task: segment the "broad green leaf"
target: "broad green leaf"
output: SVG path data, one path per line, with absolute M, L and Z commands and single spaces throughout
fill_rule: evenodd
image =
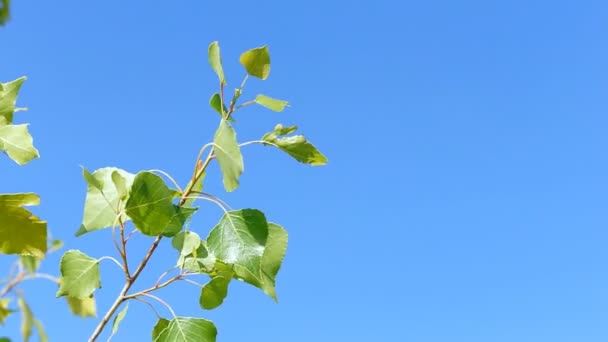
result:
M 128 303 L 126 303 L 124 307 L 114 318 L 112 328 L 112 335 L 116 334 L 119 325 L 126 315 L 128 310 Z
M 209 252 L 205 241 L 201 241 L 201 242 L 197 249 L 193 252 L 187 255 L 180 254 L 178 258 L 177 266 L 182 269 L 194 272 L 208 273 L 215 268 L 216 263 L 216 259 L 214 255 Z
M 216 226 L 211 231 L 207 239 L 207 244 L 210 252 L 222 263 L 234 265 L 234 270 L 237 277 L 246 278 L 253 278 L 262 284 L 261 265 L 262 257 L 268 236 L 268 224 L 263 213 L 258 210 L 252 209 L 241 209 L 243 210 L 231 211 L 224 215 Z
M 19 296 L 17 300 L 18 306 L 21 313 L 21 334 L 24 342 L 28 342 L 32 334 L 32 330 L 34 323 L 34 319 L 33 314 L 29 306 L 25 301 L 22 296 Z
M 201 240 L 198 234 L 194 232 L 190 231 L 181 231 L 173 237 L 172 245 L 181 255 L 185 256 L 189 255 L 193 253 L 198 249 L 201 244 Z
M 40 156 L 39 153 L 33 144 L 33 139 L 28 130 L 28 124 L 21 124 L 19 125 L 10 125 L 0 126 L 0 150 L 5 151 L 10 158 L 20 165 L 23 165 Z
M 0 253 L 9 254 L 31 255 L 39 258 L 43 258 L 47 249 L 47 224 L 22 206 L 39 205 L 39 197 L 35 194 L 27 193 L 25 194 L 4 194 L 0 195 L 0 216 L 2 220 L 0 224 Z
M 182 229 L 184 222 L 197 210 L 194 208 L 187 208 L 178 206 L 173 203 L 173 199 L 180 193 L 167 187 L 165 183 L 161 177 L 150 172 L 144 171 L 138 173 L 134 179 L 129 198 L 126 205 L 126 213 L 131 219 L 136 228 L 144 234 L 150 236 L 155 236 L 159 235 L 172 236 L 178 233 Z
M 243 279 L 260 288 L 268 295 L 276 301 L 277 301 L 276 290 L 275 291 L 276 276 L 279 271 L 287 249 L 288 237 L 286 230 L 282 227 L 273 223 L 269 223 L 269 232 L 266 246 L 262 258 L 262 283 L 256 283 L 254 279 Z
M 60 268 L 61 276 L 60 287 L 57 293 L 57 297 L 64 296 L 72 297 L 80 299 L 89 298 L 97 288 L 101 288 L 99 265 L 99 260 L 92 258 L 81 252 L 76 250 L 69 250 L 62 257 L 60 263 Z
M 20 261 L 25 270 L 30 273 L 35 273 L 39 266 L 40 265 L 41 259 L 37 257 L 29 255 L 21 255 L 20 257 Z
M 233 275 L 233 270 L 227 265 L 218 262 L 216 266 L 216 273 L 210 281 L 202 287 L 199 301 L 201 308 L 209 310 L 216 308 L 222 304 L 228 292 L 228 287 Z
M 153 329 L 152 334 L 152 339 L 153 341 L 157 341 L 157 339 L 160 335 L 169 325 L 170 321 L 164 318 L 159 318 Z
M 238 180 L 244 169 L 243 159 L 236 138 L 236 133 L 229 123 L 225 120 L 221 120 L 221 123 L 214 136 L 215 152 L 216 157 L 223 175 L 223 183 L 226 191 L 231 192 L 237 188 L 239 184 Z
M 219 44 L 216 40 L 209 45 L 208 52 L 208 59 L 211 66 L 215 73 L 217 74 L 221 84 L 226 84 L 226 82 L 222 65 Z
M 322 153 L 317 150 L 315 146 L 308 142 L 304 136 L 300 135 L 281 137 L 282 136 L 294 132 L 297 128 L 296 126 L 284 127 L 279 123 L 275 128 L 273 132 L 266 133 L 262 138 L 263 141 L 284 151 L 300 162 L 314 166 L 327 164 L 327 158 Z
M 96 317 L 96 304 L 95 299 L 93 295 L 89 296 L 90 297 L 79 299 L 81 298 L 66 297 L 67 302 L 71 312 L 73 314 L 83 318 L 92 317 Z
M 276 112 L 281 112 L 288 106 L 288 102 L 283 100 L 280 100 L 269 97 L 261 94 L 256 96 L 255 101 L 256 103 Z
M 18 94 L 21 87 L 23 83 L 26 79 L 26 77 L 22 77 L 12 81 L 4 83 L 0 83 L 0 126 L 10 125 L 13 121 L 13 114 L 16 110 L 15 106 Z M 3 0 L 3 4 L 6 5 L 2 8 L 6 10 L 8 5 L 8 0 Z M 1 17 L 2 10 L 0 10 L 0 25 L 2 21 Z
M 160 319 L 153 331 L 153 342 L 215 342 L 216 340 L 217 330 L 213 322 L 203 319 L 187 317 L 178 317 L 171 320 L 166 324 L 164 319 Z
M 44 327 L 41 322 L 37 319 L 34 320 L 34 325 L 37 331 L 37 332 L 39 339 L 40 342 L 48 342 L 48 337 L 45 331 Z
M 240 62 L 246 69 L 248 74 L 255 77 L 265 80 L 268 78 L 270 71 L 270 59 L 269 52 L 267 46 L 264 46 L 252 49 L 245 52 L 240 56 Z
M 75 236 L 79 236 L 92 231 L 114 226 L 117 222 L 118 213 L 123 212 L 125 204 L 125 200 L 121 198 L 123 187 L 130 188 L 133 182 L 134 175 L 123 170 L 112 167 L 107 167 L 96 170 L 92 174 L 83 168 L 83 175 L 87 183 L 87 191 L 82 223 Z M 117 184 L 121 189 L 119 190 L 114 180 L 118 178 L 117 173 L 124 180 L 124 184 Z M 123 222 L 127 222 L 129 218 L 123 213 L 122 218 Z
M 0 324 L 4 324 L 5 319 L 14 311 L 9 308 L 8 306 L 10 302 L 10 298 L 3 298 L 5 299 L 0 299 Z

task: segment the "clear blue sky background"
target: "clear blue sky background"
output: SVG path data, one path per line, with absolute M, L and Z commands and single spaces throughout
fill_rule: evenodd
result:
M 160 294 L 182 315 L 210 318 L 218 325 L 220 342 L 269 341 L 559 342 L 608 340 L 608 181 L 608 21 L 608 4 L 604 1 L 444 1 L 217 1 L 14 1 L 13 20 L 0 31 L 0 80 L 29 76 L 18 103 L 31 109 L 16 116 L 19 122 L 28 122 L 43 157 L 20 169 L 6 158 L 0 160 L 3 177 L 1 192 L 34 191 L 41 193 L 43 204 L 34 211 L 47 220 L 54 235 L 65 240 L 67 248 L 78 248 L 95 257 L 114 252 L 108 230 L 73 237 L 81 219 L 85 188 L 79 165 L 92 169 L 115 165 L 130 171 L 161 168 L 185 183 L 199 148 L 211 139 L 218 118 L 206 104 L 217 83 L 206 59 L 207 44 L 219 39 L 230 84 L 235 87 L 244 75 L 237 56 L 246 49 L 268 43 L 273 61 L 270 80 L 249 82 L 244 99 L 259 92 L 290 100 L 293 106 L 283 114 L 250 107 L 237 116 L 240 141 L 255 139 L 278 123 L 295 124 L 330 158 L 330 165 L 318 169 L 297 164 L 278 151 L 255 146 L 245 149 L 246 171 L 238 192 L 224 196 L 216 167 L 209 178 L 207 190 L 223 196 L 234 208 L 257 207 L 290 231 L 290 247 L 278 281 L 279 305 L 254 288 L 235 282 L 223 307 L 206 313 L 198 307 L 198 289 L 185 283 Z M 44 322 L 52 341 L 85 341 L 98 320 L 72 318 L 62 300 L 54 300 L 55 285 L 41 281 L 25 285 L 34 310 Z M 156 318 L 148 308 L 135 301 L 114 341 L 147 341 Z M 99 311 L 104 312 L 120 289 L 121 274 L 114 264 L 102 263 L 102 290 L 98 291 Z M 136 288 L 144 288 L 176 260 L 167 240 Z M 193 228 L 204 235 L 222 211 L 204 202 Z M 150 240 L 139 235 L 134 241 L 134 257 L 141 256 Z M 18 339 L 16 316 L 0 332 Z M 59 255 L 47 259 L 43 270 L 56 274 Z

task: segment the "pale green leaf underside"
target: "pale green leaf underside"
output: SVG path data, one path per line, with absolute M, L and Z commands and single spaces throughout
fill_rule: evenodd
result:
M 15 106 L 18 94 L 21 87 L 23 83 L 26 79 L 26 77 L 22 77 L 12 81 L 4 83 L 0 83 L 0 126 L 8 125 L 13 122 L 13 115 L 15 111 Z
M 126 303 L 124 307 L 114 318 L 112 328 L 112 335 L 116 334 L 117 331 L 120 324 L 126 315 L 128 310 L 128 303 Z
M 97 312 L 96 309 L 96 303 L 95 299 L 93 295 L 86 298 L 82 298 L 66 297 L 67 302 L 70 309 L 71 313 L 75 315 L 83 318 L 92 317 L 96 317 Z
M 19 125 L 10 125 L 0 126 L 0 151 L 4 151 L 7 155 L 19 165 L 23 165 L 38 157 L 39 157 L 39 152 L 34 146 L 32 137 L 28 130 L 28 124 L 21 124 Z
M 284 151 L 300 162 L 314 166 L 327 164 L 327 158 L 313 145 L 302 135 L 284 136 L 286 134 L 293 133 L 297 128 L 296 126 L 284 127 L 280 124 L 277 124 L 273 132 L 266 133 L 262 138 L 263 141 Z
M 221 84 L 226 84 L 226 82 L 222 65 L 221 58 L 219 43 L 216 40 L 209 45 L 208 52 L 208 59 L 211 66 L 215 73 L 217 74 Z
M 216 340 L 217 330 L 213 322 L 204 319 L 185 317 L 178 317 L 170 320 L 167 325 L 164 321 L 157 330 L 155 326 L 155 329 L 156 335 L 153 334 L 153 342 L 215 342 Z
M 235 190 L 239 184 L 238 180 L 244 169 L 243 159 L 238 144 L 235 131 L 226 120 L 222 120 L 214 136 L 215 152 L 216 157 L 223 175 L 223 183 L 226 191 L 230 192 Z
M 61 278 L 60 287 L 57 293 L 57 297 L 64 296 L 73 297 L 79 299 L 89 298 L 97 288 L 101 288 L 99 265 L 99 260 L 92 258 L 81 252 L 76 250 L 70 250 L 65 253 L 61 259 L 60 264 Z
M 21 334 L 24 341 L 29 341 L 32 334 L 32 330 L 34 323 L 34 317 L 32 312 L 29 306 L 20 295 L 17 300 L 18 306 L 21 313 Z
M 275 99 L 265 95 L 260 94 L 256 96 L 255 101 L 256 103 L 276 112 L 281 112 L 288 106 L 288 102 L 283 100 Z
M 107 167 L 96 170 L 92 174 L 83 168 L 83 176 L 87 182 L 87 192 L 86 196 L 82 223 L 75 236 L 79 236 L 92 231 L 112 227 L 117 224 L 118 213 L 124 211 L 124 197 L 122 200 L 124 188 L 130 189 L 135 176 L 132 174 L 120 169 L 112 167 Z M 127 222 L 129 218 L 123 214 L 122 218 L 123 222 Z M 119 180 L 119 184 L 115 184 L 115 180 Z

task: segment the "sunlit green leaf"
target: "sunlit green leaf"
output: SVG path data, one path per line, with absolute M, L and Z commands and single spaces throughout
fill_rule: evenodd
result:
M 34 319 L 33 314 L 29 306 L 25 301 L 22 296 L 19 296 L 17 300 L 18 306 L 21 313 L 21 334 L 24 342 L 28 342 L 32 334 L 32 330 L 34 323 Z
M 256 96 L 255 101 L 256 103 L 276 112 L 280 112 L 284 110 L 288 105 L 288 102 L 286 101 L 272 98 L 261 94 Z
M 0 126 L 8 125 L 13 122 L 13 115 L 15 111 L 15 106 L 18 94 L 21 87 L 23 83 L 26 79 L 26 77 L 22 77 L 12 81 L 4 83 L 0 83 Z M 8 3 L 7 0 L 3 0 L 3 3 L 7 5 L 3 8 L 7 10 Z M 2 10 L 0 10 L 0 25 L 2 20 Z
M 39 338 L 39 342 L 48 342 L 48 337 L 45 331 L 44 327 L 41 322 L 37 319 L 34 320 L 34 325 L 36 329 Z
M 206 273 L 215 268 L 216 260 L 214 255 L 210 253 L 208 249 L 205 241 L 201 241 L 201 242 L 197 249 L 191 253 L 187 255 L 180 254 L 178 258 L 177 266 L 185 270 L 193 272 L 202 272 Z
M 270 59 L 269 52 L 267 46 L 264 46 L 252 49 L 245 52 L 240 56 L 240 62 L 246 69 L 248 74 L 261 79 L 264 80 L 268 78 L 270 71 Z
M 260 288 L 268 295 L 276 301 L 277 299 L 275 287 L 276 277 L 279 271 L 287 249 L 288 237 L 286 230 L 282 227 L 273 223 L 269 223 L 269 232 L 267 241 L 262 258 L 262 282 L 258 283 L 255 279 L 243 279 L 246 281 Z
M 208 59 L 211 66 L 215 73 L 217 74 L 221 84 L 226 84 L 226 82 L 222 65 L 219 44 L 216 40 L 209 45 L 208 52 Z
M 172 241 L 172 245 L 181 255 L 186 256 L 191 254 L 198 249 L 201 244 L 201 240 L 198 234 L 194 232 L 190 231 L 182 231 L 175 235 Z
M 107 167 L 96 170 L 92 174 L 83 168 L 83 175 L 88 184 L 82 223 L 76 234 L 78 236 L 96 230 L 114 226 L 117 222 L 117 213 L 124 211 L 125 202 L 122 198 L 122 187 L 131 188 L 132 183 L 135 176 L 123 170 L 112 167 Z M 118 178 L 117 173 L 124 180 L 124 184 L 118 184 L 121 190 L 117 189 L 117 185 L 114 180 Z M 129 219 L 123 212 L 122 221 L 125 222 Z
M 42 259 L 47 249 L 47 224 L 22 206 L 39 205 L 39 198 L 36 194 L 30 193 L 24 194 L 6 194 L 0 195 L 0 253 L 11 254 L 31 255 Z
M 124 307 L 114 318 L 112 328 L 112 335 L 116 334 L 119 325 L 126 315 L 128 310 L 128 303 L 126 303 Z
M 159 318 L 153 329 L 152 334 L 152 340 L 156 342 L 162 331 L 164 331 L 169 325 L 170 321 L 164 318 Z
M 81 298 L 66 297 L 67 302 L 69 306 L 71 313 L 80 317 L 86 318 L 87 317 L 96 317 L 96 303 L 95 299 L 93 295 L 89 296 L 90 297 L 79 299 Z
M 159 332 L 154 337 L 154 331 L 157 331 L 156 326 L 153 332 L 153 341 L 156 342 L 215 342 L 216 340 L 217 330 L 213 322 L 204 319 L 185 317 L 178 317 L 169 321 L 165 328 L 164 324 L 166 323 L 157 323 L 157 327 L 160 324 Z
M 21 124 L 19 125 L 10 125 L 0 126 L 0 151 L 5 151 L 10 158 L 20 165 L 23 165 L 40 156 L 39 153 L 33 144 L 33 139 L 28 130 L 28 124 Z
M 69 250 L 62 257 L 60 263 L 60 268 L 61 276 L 60 287 L 57 293 L 57 297 L 64 296 L 72 297 L 80 299 L 89 298 L 97 288 L 101 288 L 99 265 L 99 260 L 92 258 L 81 252 L 76 250 Z
M 209 282 L 202 287 L 199 301 L 201 308 L 209 310 L 213 309 L 221 305 L 226 297 L 228 292 L 228 287 L 233 275 L 233 270 L 227 265 L 218 262 L 215 269 L 215 274 Z
M 284 151 L 300 162 L 312 165 L 314 166 L 327 164 L 327 159 L 321 152 L 317 150 L 315 146 L 308 142 L 304 136 L 299 135 L 280 137 L 293 132 L 298 128 L 296 126 L 284 127 L 279 123 L 275 128 L 273 132 L 266 133 L 262 138 L 263 141 Z
M 173 199 L 180 193 L 167 187 L 165 183 L 161 177 L 150 172 L 144 171 L 137 174 L 132 185 L 130 195 L 126 205 L 126 213 L 131 219 L 136 228 L 144 234 L 150 236 L 155 236 L 159 235 L 172 236 L 176 234 L 182 229 L 183 225 L 190 215 L 197 210 L 194 208 L 187 208 L 178 206 L 173 203 Z
M 37 257 L 30 255 L 22 255 L 19 257 L 22 265 L 27 272 L 31 273 L 35 273 L 39 266 L 41 261 L 41 259 Z
M 9 308 L 10 298 L 2 298 L 4 299 L 0 299 L 0 324 L 4 324 L 5 319 L 14 311 Z
M 127 184 L 127 180 L 118 170 L 114 170 L 111 174 L 111 178 L 116 188 L 117 192 L 119 198 L 124 201 L 127 197 L 129 193 L 130 184 Z
M 238 180 L 244 169 L 243 159 L 236 138 L 236 133 L 229 123 L 225 120 L 221 120 L 220 125 L 217 130 L 214 137 L 215 151 L 216 156 L 223 175 L 223 183 L 226 191 L 230 192 L 235 190 L 239 184 Z
M 223 263 L 233 265 L 237 277 L 250 278 L 256 279 L 260 283 L 262 282 L 261 267 L 261 262 L 268 235 L 268 224 L 263 213 L 254 209 L 243 209 L 229 212 L 222 217 L 219 222 L 211 231 L 207 239 L 207 243 L 209 250 L 217 259 Z

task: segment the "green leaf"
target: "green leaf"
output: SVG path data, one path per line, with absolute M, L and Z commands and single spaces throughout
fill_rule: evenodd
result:
M 83 175 L 87 183 L 87 191 L 82 223 L 75 236 L 80 236 L 88 232 L 114 226 L 117 222 L 118 212 L 124 212 L 125 200 L 121 198 L 123 194 L 123 187 L 130 188 L 133 182 L 134 175 L 123 170 L 112 167 L 107 167 L 96 170 L 92 174 L 83 168 Z M 122 217 L 123 222 L 127 222 L 129 218 L 123 214 Z M 116 185 L 119 175 L 122 180 Z
M 263 290 L 268 295 L 276 301 L 277 301 L 276 290 L 275 291 L 276 276 L 278 273 L 282 263 L 287 248 L 288 236 L 286 230 L 282 227 L 273 223 L 268 224 L 269 233 L 262 258 L 261 267 L 261 278 L 250 277 L 247 273 L 239 277 L 239 278 Z
M 21 313 L 21 334 L 24 342 L 28 342 L 32 334 L 32 330 L 34 322 L 33 314 L 30 308 L 25 301 L 22 296 L 19 296 L 17 300 L 18 306 Z
M 96 317 L 96 304 L 95 299 L 93 295 L 89 296 L 90 297 L 79 299 L 81 298 L 66 297 L 67 302 L 70 309 L 71 313 L 75 315 L 83 318 L 92 317 Z
M 213 109 L 223 118 L 224 118 L 227 111 L 226 107 L 221 103 L 221 99 L 219 94 L 218 93 L 214 93 L 210 99 L 209 103 L 212 109 Z
M 125 177 L 117 170 L 115 170 L 111 173 L 111 177 L 114 184 L 116 188 L 119 198 L 124 201 L 127 197 L 129 193 L 129 185 L 127 185 L 127 181 Z
M 15 310 L 11 310 L 8 306 L 9 302 L 10 304 L 10 299 L 8 298 L 4 298 L 6 299 L 0 299 L 0 324 L 4 324 L 5 319 L 7 318 L 9 314 L 11 314 Z
M 267 240 L 268 234 L 268 224 L 263 213 L 254 209 L 241 209 L 243 210 L 231 211 L 224 215 L 216 226 L 211 231 L 207 239 L 207 244 L 210 252 L 221 262 L 234 265 L 234 270 L 237 277 L 255 279 L 262 284 L 261 265 L 262 257 Z
M 268 78 L 270 71 L 270 59 L 269 52 L 267 46 L 264 46 L 252 49 L 245 52 L 240 56 L 240 62 L 246 69 L 248 74 L 255 77 L 265 80 Z
M 99 260 L 92 258 L 81 252 L 76 250 L 69 250 L 62 257 L 60 263 L 61 278 L 60 287 L 57 293 L 56 297 L 65 296 L 72 297 L 80 299 L 89 298 L 97 288 L 101 288 L 99 265 Z
M 228 292 L 228 287 L 233 275 L 233 270 L 227 265 L 218 262 L 216 266 L 216 275 L 206 284 L 202 287 L 199 301 L 201 308 L 209 310 L 213 309 L 221 305 L 226 297 Z
M 126 303 L 124 307 L 114 318 L 112 328 L 112 335 L 116 334 L 119 325 L 126 315 L 128 310 L 128 303 Z
M 214 255 L 209 252 L 205 241 L 201 241 L 201 242 L 197 249 L 193 252 L 187 255 L 180 254 L 178 258 L 177 266 L 182 269 L 187 270 L 193 272 L 200 272 L 207 273 L 214 269 L 216 263 L 216 259 Z
M 0 3 L 0 26 L 5 24 L 9 19 L 10 17 L 9 10 L 10 0 L 2 0 Z M 0 342 L 9 342 L 11 341 L 7 338 L 0 338 Z
M 327 159 L 321 152 L 317 150 L 315 146 L 308 142 L 304 136 L 300 135 L 281 137 L 280 136 L 294 132 L 297 128 L 296 126 L 284 127 L 280 124 L 277 124 L 273 132 L 266 133 L 262 138 L 263 141 L 284 151 L 300 162 L 314 166 L 327 164 Z
M 178 233 L 182 228 L 185 221 L 198 209 L 177 206 L 173 203 L 173 199 L 180 193 L 167 187 L 165 183 L 161 177 L 150 172 L 142 171 L 137 174 L 133 182 L 131 189 L 130 196 L 126 204 L 126 213 L 131 219 L 136 228 L 144 234 L 150 236 L 157 236 L 159 235 L 172 236 Z
M 167 319 L 159 319 L 153 331 L 153 342 L 215 342 L 216 340 L 217 330 L 213 322 L 203 319 L 187 317 L 178 317 L 171 320 L 166 323 Z
M 288 106 L 288 102 L 286 101 L 272 98 L 261 94 L 256 96 L 255 101 L 256 103 L 276 112 L 281 112 Z
M 208 59 L 211 66 L 214 71 L 218 76 L 219 80 L 222 85 L 226 84 L 226 82 L 222 65 L 219 44 L 216 40 L 209 45 L 208 52 Z
M 152 333 L 152 337 L 153 341 L 157 341 L 157 339 L 160 335 L 169 325 L 170 321 L 164 318 L 159 318 L 153 329 Z
M 39 157 L 39 153 L 33 144 L 33 139 L 28 130 L 28 124 L 21 124 L 19 125 L 12 125 L 0 126 L 0 150 L 6 152 L 10 158 L 20 165 L 24 165 L 34 159 Z
M 201 244 L 201 240 L 198 234 L 194 232 L 190 231 L 182 231 L 175 235 L 172 241 L 172 245 L 181 255 L 185 256 L 189 255 L 193 253 L 198 249 Z
M 53 252 L 58 250 L 62 248 L 64 244 L 62 240 L 55 239 L 51 241 L 51 245 L 49 249 L 50 252 Z
M 34 325 L 37 331 L 37 333 L 39 337 L 39 341 L 42 342 L 48 342 L 48 337 L 42 324 L 38 319 L 35 319 L 34 321 Z
M 4 194 L 0 195 L 0 216 L 2 219 L 0 226 L 0 253 L 11 254 L 31 255 L 39 258 L 43 258 L 47 249 L 47 223 L 41 220 L 22 206 L 39 205 L 39 198 L 36 194 L 30 193 L 23 193 L 21 194 Z
M 216 157 L 223 175 L 223 183 L 226 191 L 231 192 L 237 188 L 239 184 L 238 180 L 244 169 L 243 159 L 236 138 L 236 134 L 234 130 L 226 120 L 222 120 L 214 136 L 215 152 Z
M 23 83 L 26 79 L 26 77 L 22 77 L 12 81 L 4 83 L 0 83 L 0 126 L 10 125 L 13 121 L 13 115 L 16 110 L 15 106 L 18 94 Z M 3 4 L 5 5 L 3 9 L 7 9 L 8 4 L 7 0 L 3 0 Z M 0 15 L 0 25 L 2 20 Z
M 39 266 L 41 261 L 41 259 L 37 257 L 29 255 L 21 255 L 20 258 L 20 262 L 27 272 L 31 273 L 35 273 Z
M 12 341 L 8 338 L 4 337 L 0 337 L 0 342 L 10 342 Z M 0 25 L 2 24 L 1 22 Z M 9 0 L 5 0 L 7 1 Z M 0 14 L 1 16 L 1 12 Z

